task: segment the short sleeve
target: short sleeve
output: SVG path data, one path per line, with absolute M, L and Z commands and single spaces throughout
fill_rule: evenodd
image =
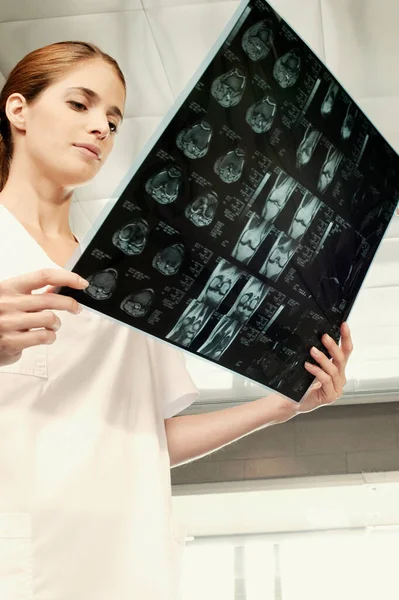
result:
M 176 415 L 188 407 L 197 400 L 199 393 L 192 380 L 187 370 L 183 356 L 179 350 L 168 343 L 151 338 L 146 338 L 150 346 L 156 378 L 158 386 L 158 390 L 161 401 L 164 419 L 169 418 Z

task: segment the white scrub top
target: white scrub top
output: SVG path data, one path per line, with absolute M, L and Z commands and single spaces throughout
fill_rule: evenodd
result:
M 184 530 L 174 520 L 171 513 L 170 467 L 164 421 L 192 403 L 199 395 L 186 370 L 180 353 L 170 346 L 86 309 L 78 315 L 56 311 L 63 323 L 55 343 L 26 349 L 17 363 L 0 368 L 0 600 L 175 600 L 178 596 L 178 559 L 184 543 Z M 47 267 L 58 268 L 10 212 L 0 205 L 0 280 Z

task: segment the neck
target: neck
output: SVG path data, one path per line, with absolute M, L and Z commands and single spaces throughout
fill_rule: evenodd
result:
M 0 202 L 29 230 L 34 231 L 46 238 L 71 237 L 71 232 L 69 222 L 69 212 L 73 189 L 66 189 L 35 170 L 33 166 L 19 165 L 13 158 L 8 179 L 3 189 L 0 193 Z

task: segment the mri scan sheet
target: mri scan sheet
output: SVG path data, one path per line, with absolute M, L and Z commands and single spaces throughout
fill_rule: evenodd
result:
M 299 401 L 314 379 L 304 368 L 312 344 L 326 353 L 320 338 L 326 331 L 338 342 L 340 324 L 347 319 L 397 205 L 399 196 L 399 157 L 329 71 L 285 21 L 263 0 L 242 3 L 222 36 L 115 193 L 115 197 L 84 241 L 85 250 L 72 269 L 88 279 L 91 285 L 83 292 L 61 289 L 87 307 Z

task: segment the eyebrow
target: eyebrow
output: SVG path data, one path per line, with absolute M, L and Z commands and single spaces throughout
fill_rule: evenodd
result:
M 77 87 L 73 87 L 67 88 L 67 91 L 80 91 L 84 93 L 88 96 L 96 100 L 99 100 L 100 98 L 98 94 L 95 91 L 85 87 L 79 86 Z M 123 121 L 123 116 L 120 110 L 117 106 L 111 106 L 108 112 L 115 115 L 120 117 L 122 123 Z

